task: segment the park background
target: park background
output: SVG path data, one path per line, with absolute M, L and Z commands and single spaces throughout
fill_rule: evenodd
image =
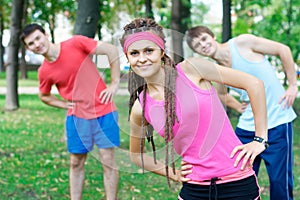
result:
M 183 57 L 193 55 L 184 42 L 184 33 L 187 28 L 200 24 L 209 26 L 217 35 L 218 41 L 225 41 L 234 36 L 243 33 L 250 33 L 278 41 L 290 46 L 295 62 L 299 64 L 300 0 L 266 0 L 262 1 L 252 0 L 247 1 L 239 0 L 213 0 L 209 1 L 191 0 L 172 0 L 163 1 L 139 0 L 131 1 L 121 0 L 117 1 L 91 0 L 66 1 L 42 0 L 0 0 L 0 38 L 3 48 L 0 48 L 0 91 L 4 91 L 0 96 L 0 199 L 69 199 L 68 179 L 69 165 L 69 158 L 64 140 L 64 121 L 65 111 L 49 107 L 40 102 L 36 93 L 38 84 L 36 70 L 41 61 L 40 57 L 33 55 L 26 51 L 18 39 L 19 32 L 24 24 L 34 22 L 42 24 L 51 35 L 50 39 L 56 43 L 65 40 L 75 34 L 80 34 L 110 42 L 119 46 L 118 40 L 123 26 L 135 17 L 153 17 L 167 29 L 181 34 L 180 40 L 172 40 L 173 35 L 167 33 L 168 42 L 167 46 L 176 50 L 173 56 L 175 60 L 179 60 Z M 119 91 L 115 98 L 120 115 L 121 139 L 121 146 L 118 150 L 118 161 L 120 172 L 119 199 L 144 199 L 148 200 L 163 199 L 176 199 L 180 184 L 173 183 L 168 189 L 166 178 L 146 172 L 142 174 L 140 169 L 130 162 L 128 151 L 129 143 L 129 128 L 127 119 L 128 107 L 128 99 L 126 77 L 128 67 L 120 48 L 122 79 Z M 83 199 L 104 199 L 104 191 L 102 181 L 102 169 L 96 154 L 92 151 L 86 163 L 86 178 Z M 300 196 L 299 141 L 300 122 L 297 118 L 294 123 L 295 188 L 294 193 L 296 199 Z M 268 177 L 262 164 L 259 180 L 264 199 L 268 199 Z M 109 81 L 109 71 L 102 57 L 94 59 L 105 81 Z M 286 79 L 280 63 L 276 57 L 268 57 L 274 65 L 279 78 L 286 84 Z M 228 113 L 234 127 L 239 116 L 233 110 Z M 157 136 L 158 150 L 163 151 L 163 141 Z M 297 97 L 294 107 L 299 114 L 300 105 Z

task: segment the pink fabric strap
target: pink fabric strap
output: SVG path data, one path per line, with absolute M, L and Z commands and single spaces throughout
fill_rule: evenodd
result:
M 127 38 L 124 43 L 124 47 L 123 49 L 125 54 L 126 54 L 129 46 L 133 43 L 140 40 L 148 40 L 153 42 L 159 46 L 163 51 L 165 47 L 163 39 L 156 35 L 150 32 L 137 32 L 139 33 L 135 33 L 127 37 Z

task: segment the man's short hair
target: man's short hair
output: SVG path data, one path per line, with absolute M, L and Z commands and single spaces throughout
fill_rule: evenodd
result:
M 203 33 L 207 33 L 208 34 L 214 38 L 215 36 L 214 34 L 208 27 L 204 26 L 196 26 L 192 28 L 187 31 L 187 34 L 186 41 L 190 48 L 193 49 L 192 43 L 193 39 L 199 36 Z
M 20 40 L 26 45 L 24 41 L 25 38 L 32 33 L 37 30 L 41 31 L 44 35 L 46 33 L 44 28 L 40 25 L 35 23 L 30 24 L 26 25 L 22 31 L 20 36 Z

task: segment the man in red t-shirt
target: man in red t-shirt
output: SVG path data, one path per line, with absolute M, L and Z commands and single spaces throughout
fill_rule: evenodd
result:
M 115 158 L 115 147 L 120 145 L 118 121 L 118 115 L 113 99 L 118 87 L 120 78 L 120 67 L 118 51 L 116 46 L 107 43 L 82 36 L 75 36 L 58 44 L 51 43 L 48 39 L 48 35 L 40 25 L 36 24 L 29 24 L 24 28 L 20 38 L 24 43 L 27 49 L 37 54 L 43 55 L 45 59 L 38 71 L 39 85 L 39 98 L 47 105 L 67 110 L 66 125 L 67 146 L 70 153 L 70 185 L 71 199 L 81 199 L 84 181 L 84 164 L 86 160 L 88 152 L 92 151 L 94 144 L 99 148 L 100 159 L 103 166 L 104 176 L 104 185 L 107 199 L 115 200 L 117 196 L 118 174 Z M 96 66 L 90 57 L 94 54 L 101 55 L 107 55 L 110 64 L 111 76 L 111 82 L 109 86 L 106 86 L 99 73 Z M 62 100 L 51 94 L 51 89 L 54 84 L 57 88 Z

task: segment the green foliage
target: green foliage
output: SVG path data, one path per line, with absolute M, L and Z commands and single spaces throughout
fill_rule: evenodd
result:
M 188 29 L 190 24 L 191 24 L 191 10 L 190 12 L 192 5 L 190 0 L 181 0 L 181 9 L 182 13 L 181 14 L 182 20 L 180 22 L 182 29 L 182 31 L 180 32 L 184 33 Z
M 245 23 L 244 19 L 240 18 L 238 18 L 235 24 L 235 28 L 233 32 L 234 35 L 238 35 L 242 34 L 250 32 L 249 31 L 249 24 Z
M 171 2 L 169 1 L 165 1 L 161 0 L 156 3 L 157 11 L 158 12 L 156 12 L 159 17 L 160 21 L 159 23 L 164 27 L 169 29 L 170 28 L 171 16 L 171 11 L 170 13 L 171 7 Z
M 76 7 L 77 5 L 75 0 L 68 1 L 58 0 L 60 1 L 52 0 L 41 0 L 37 1 L 33 0 L 29 0 L 28 8 L 29 20 L 30 21 L 36 22 L 40 22 L 43 24 L 49 23 L 47 24 L 50 25 L 50 28 L 54 28 L 55 25 L 52 23 L 55 22 L 56 16 L 59 13 L 64 13 L 69 19 L 74 20 L 75 20 L 76 12 Z
M 3 28 L 5 29 L 10 27 L 10 16 L 12 5 L 12 1 L 10 0 L 0 0 L 0 20 L 4 21 L 3 22 L 3 26 L 4 26 Z M 2 29 L 1 31 L 3 31 Z
M 99 71 L 102 76 L 103 77 L 105 82 L 108 83 L 112 82 L 111 81 L 111 71 L 109 69 L 105 68 L 100 68 Z
M 277 41 L 281 42 L 287 45 L 291 48 L 293 54 L 294 60 L 297 60 L 300 52 L 299 40 L 298 39 L 300 28 L 299 19 L 300 21 L 300 10 L 298 9 L 300 5 L 300 1 L 293 1 L 291 8 L 291 10 L 288 9 L 289 5 L 288 4 L 291 0 L 287 2 L 279 1 L 273 1 L 276 2 L 269 11 L 269 15 L 264 16 L 264 19 L 258 22 L 253 28 L 255 34 L 264 35 L 268 38 Z
M 191 8 L 191 26 L 190 28 L 194 26 L 203 24 L 204 20 L 204 16 L 208 13 L 209 9 L 209 7 L 205 4 L 202 2 L 196 2 L 198 3 L 194 3 Z
M 286 0 L 285 1 L 279 0 L 267 0 L 263 1 L 257 0 L 246 1 L 238 0 L 233 0 L 233 8 L 235 11 L 237 19 L 234 24 L 233 35 L 234 36 L 244 33 L 250 33 L 273 40 L 283 43 L 287 45 L 291 48 L 293 54 L 294 60 L 297 60 L 300 52 L 299 36 L 300 28 L 300 12 L 299 8 L 300 4 L 300 1 Z

